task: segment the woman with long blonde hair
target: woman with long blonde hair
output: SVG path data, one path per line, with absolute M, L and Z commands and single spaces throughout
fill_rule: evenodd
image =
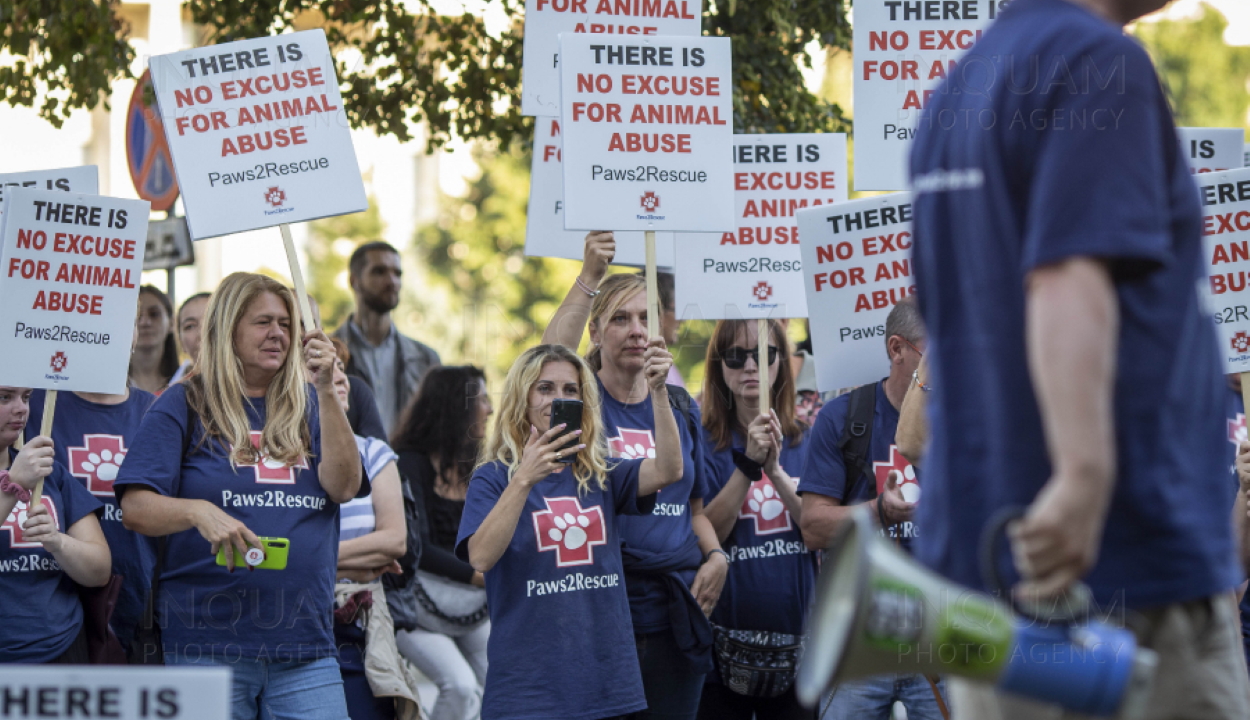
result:
M 115 483 L 126 527 L 165 540 L 156 605 L 166 664 L 229 665 L 233 672 L 232 716 L 237 720 L 266 716 L 345 720 L 347 713 L 331 627 L 339 533 L 339 504 L 368 492 L 356 443 L 333 386 L 335 350 L 321 330 L 303 335 L 301 354 L 292 347 L 299 321 L 294 294 L 282 284 L 259 274 L 233 273 L 215 291 L 207 308 L 198 363 L 185 380 L 169 388 L 150 409 Z
M 488 664 L 481 718 L 531 720 L 617 718 L 646 708 L 637 661 L 633 650 L 629 608 L 623 577 L 618 515 L 650 513 L 659 490 L 681 480 L 683 469 L 677 453 L 678 431 L 663 385 L 673 358 L 657 339 L 643 353 L 644 372 L 656 407 L 657 458 L 627 460 L 610 458 L 597 407 L 600 401 L 594 376 L 586 362 L 564 346 L 542 345 L 526 351 L 510 369 L 499 405 L 499 416 L 468 489 L 455 552 L 484 575 L 492 630 L 488 646 Z M 585 407 L 579 428 L 550 425 L 553 399 L 581 400 Z
M 663 500 L 645 517 L 623 518 L 621 534 L 636 648 L 649 708 L 641 719 L 694 720 L 707 672 L 711 671 L 712 630 L 706 617 L 715 607 L 728 571 L 728 560 L 704 511 L 706 472 L 700 438 L 700 411 L 683 388 L 670 385 L 663 395 L 678 426 L 681 440 L 671 450 L 684 468 L 683 480 L 663 493 Z M 593 369 L 602 401 L 600 410 L 613 457 L 661 457 L 663 451 L 654 440 L 659 409 L 651 407 L 657 393 L 649 391 L 642 358 L 649 341 L 645 278 L 636 274 L 604 275 L 614 252 L 614 234 L 603 232 L 587 235 L 584 270 L 544 334 L 544 341 L 575 348 L 580 344 L 583 328 L 588 325 L 592 344 L 586 358 Z

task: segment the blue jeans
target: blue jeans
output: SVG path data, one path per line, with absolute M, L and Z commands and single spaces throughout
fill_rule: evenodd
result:
M 891 720 L 894 701 L 901 702 L 906 709 L 908 720 L 943 720 L 931 687 L 923 675 L 915 674 L 891 674 L 870 677 L 844 682 L 835 686 L 831 694 L 822 700 L 820 720 Z M 944 684 L 939 678 L 938 686 L 949 708 L 949 700 Z
M 207 658 L 193 660 L 168 652 L 164 658 L 167 665 L 227 666 L 232 670 L 231 718 L 237 720 L 349 720 L 341 676 L 337 659 L 330 657 L 304 662 L 243 661 L 227 663 Z
M 636 646 L 648 708 L 630 716 L 636 720 L 695 720 L 704 683 L 705 674 L 697 671 L 677 645 L 671 628 L 655 633 L 635 634 Z

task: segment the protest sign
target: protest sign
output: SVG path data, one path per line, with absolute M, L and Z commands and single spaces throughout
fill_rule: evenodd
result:
M 732 96 L 730 42 L 727 38 L 655 36 L 618 37 L 565 33 L 560 36 L 562 65 L 561 126 L 565 136 L 563 157 L 565 225 L 568 230 L 731 231 L 735 228 L 732 204 L 732 163 L 727 151 L 732 143 Z
M 1192 173 L 1214 172 L 1242 168 L 1245 164 L 1244 155 L 1245 141 L 1244 130 L 1240 128 L 1223 128 L 1181 127 L 1176 130 Z
M 733 137 L 735 232 L 684 234 L 677 248 L 676 287 L 678 316 L 683 319 L 727 319 L 807 317 L 807 299 L 801 283 L 801 255 L 796 215 L 800 209 L 847 200 L 847 135 L 831 134 L 740 134 Z
M 1240 168 L 1235 170 L 1201 174 L 1197 178 L 1204 215 L 1203 225 L 1204 253 L 1209 265 L 1207 308 L 1213 312 L 1219 335 L 1219 346 L 1223 356 L 1222 373 L 1245 373 L 1250 371 L 1250 294 L 1247 290 L 1247 281 L 1250 276 L 1250 169 Z M 1250 382 L 1242 385 L 1250 390 Z
M 231 672 L 229 667 L 208 667 L 40 666 L 7 666 L 0 680 L 0 718 L 15 720 L 45 720 L 89 718 L 126 718 L 132 720 L 226 720 L 230 715 Z
M 1244 147 L 1244 166 L 1250 167 L 1250 143 L 1246 143 Z
M 277 36 L 239 41 L 157 56 L 151 59 L 152 79 L 192 237 L 198 239 L 366 210 L 367 202 L 336 78 L 334 60 L 321 29 Z
M 809 316 L 820 320 L 809 324 L 816 363 L 818 388 L 823 392 L 878 381 L 887 369 L 882 364 L 886 319 L 894 304 L 916 291 L 910 261 L 912 241 L 912 209 L 910 193 L 896 193 L 798 211 L 804 280 Z
M 563 205 L 562 139 L 557 118 L 542 117 L 537 119 L 532 164 L 530 194 L 527 217 L 525 252 L 526 256 L 562 258 L 576 260 L 582 260 L 586 232 L 564 230 Z M 615 232 L 616 246 L 615 264 L 639 267 L 645 264 L 643 232 Z M 662 270 L 672 270 L 674 263 L 674 235 L 670 232 L 656 233 L 658 267 Z
M 620 40 L 622 36 L 654 35 L 673 36 L 701 36 L 702 0 L 526 0 L 523 49 L 522 86 L 522 115 L 559 116 L 560 110 L 559 34 L 564 33 L 583 33 L 614 36 L 606 39 Z
M 102 393 L 123 393 L 125 389 L 149 213 L 149 202 L 56 191 L 16 188 L 8 192 L 8 216 L 3 235 L 3 275 L 0 281 L 0 331 L 0 385 Z
M 98 166 L 91 165 L 65 168 L 0 174 L 0 231 L 3 227 L 2 220 L 6 190 L 15 187 L 40 188 L 51 190 L 89 194 L 98 194 Z
M 855 113 L 855 190 L 905 190 L 907 186 L 907 155 L 923 110 L 933 89 L 952 70 L 957 59 L 972 46 L 1005 5 L 1007 0 L 873 0 L 855 3 L 853 30 L 853 93 Z M 985 123 L 1004 122 L 1005 118 L 973 117 L 953 119 L 957 122 Z

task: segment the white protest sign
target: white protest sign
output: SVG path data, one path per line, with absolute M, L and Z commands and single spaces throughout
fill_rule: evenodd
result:
M 561 35 L 562 79 L 561 126 L 565 136 L 563 159 L 564 178 L 565 226 L 568 230 L 732 231 L 735 227 L 732 203 L 732 163 L 727 149 L 732 145 L 732 93 L 730 43 L 729 39 L 661 36 L 611 37 L 566 33 Z
M 89 718 L 110 718 L 136 720 L 226 720 L 230 717 L 231 669 L 225 666 L 211 667 L 33 666 L 7 666 L 0 680 L 0 718 L 15 720 Z
M 3 220 L 5 189 L 13 187 L 34 187 L 52 190 L 89 194 L 98 194 L 98 169 L 96 165 L 11 173 L 0 173 L 0 232 L 3 232 Z
M 3 273 L 0 280 L 0 354 L 6 361 L 0 365 L 0 385 L 119 394 L 125 391 L 150 206 L 147 201 L 16 187 L 7 195 L 8 215 L 3 234 Z
M 887 368 L 885 352 L 885 321 L 894 304 L 916 291 L 910 261 L 912 242 L 912 201 L 910 193 L 896 193 L 803 210 L 798 213 L 804 280 L 810 318 L 820 320 L 809 323 L 817 369 L 817 387 L 823 392 L 881 380 Z
M 523 49 L 522 86 L 522 115 L 555 116 L 560 114 L 559 34 L 567 32 L 609 35 L 614 40 L 621 36 L 653 35 L 676 36 L 701 36 L 702 0 L 526 0 Z
M 1240 168 L 1235 170 L 1202 174 L 1196 178 L 1204 208 L 1203 234 L 1205 256 L 1208 262 L 1209 283 L 1205 284 L 1208 292 L 1206 307 L 1213 312 L 1220 341 L 1219 346 L 1224 357 L 1222 373 L 1250 372 L 1250 292 L 1247 284 L 1250 279 L 1250 168 Z
M 532 165 L 530 194 L 527 217 L 525 252 L 527 256 L 560 258 L 580 260 L 584 257 L 584 243 L 586 232 L 564 230 L 563 199 L 562 142 L 558 118 L 537 118 Z M 624 231 L 615 233 L 616 245 L 614 264 L 641 267 L 645 264 L 644 233 Z M 670 271 L 674 264 L 674 235 L 670 232 L 661 232 L 656 234 L 658 268 Z
M 1225 128 L 1179 127 L 1177 133 L 1192 173 L 1216 172 L 1244 167 L 1245 134 L 1243 128 Z
M 152 79 L 193 239 L 199 239 L 366 210 L 367 201 L 337 83 L 333 60 L 322 29 L 198 48 L 151 58 Z
M 686 234 L 677 248 L 676 297 L 678 315 L 683 319 L 734 319 L 808 317 L 807 299 L 800 281 L 801 255 L 796 217 L 798 210 L 847 200 L 847 139 L 845 134 L 735 134 L 733 146 L 736 232 Z
M 860 0 L 854 6 L 853 41 L 853 93 L 855 113 L 855 190 L 907 190 L 907 157 L 921 111 L 936 85 L 950 72 L 956 60 L 974 44 L 1005 4 L 1006 0 Z M 973 124 L 982 119 L 971 118 Z

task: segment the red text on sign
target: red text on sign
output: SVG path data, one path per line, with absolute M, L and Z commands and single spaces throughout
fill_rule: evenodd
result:
M 1235 213 L 1209 215 L 1204 217 L 1203 230 L 1203 235 L 1215 235 L 1227 232 L 1244 231 L 1250 230 L 1250 211 L 1242 211 Z
M 691 134 L 656 133 L 614 133 L 609 143 L 608 151 L 638 152 L 691 153 Z

